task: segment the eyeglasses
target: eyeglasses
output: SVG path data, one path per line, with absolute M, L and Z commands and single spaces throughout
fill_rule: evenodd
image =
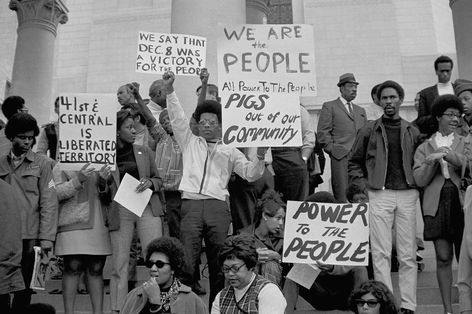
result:
M 197 123 L 201 126 L 205 126 L 207 124 L 212 127 L 216 126 L 217 124 L 217 122 L 212 120 L 201 120 Z
M 151 268 L 155 265 L 158 269 L 162 269 L 165 265 L 169 265 L 171 264 L 160 260 L 152 261 L 151 262 L 150 260 L 146 262 L 146 266 L 147 268 Z
M 374 300 L 368 300 L 358 299 L 354 301 L 358 307 L 363 307 L 365 303 L 366 304 L 371 308 L 375 308 L 379 302 L 380 301 Z
M 461 118 L 461 114 L 449 113 L 444 113 L 441 115 L 446 116 L 450 119 L 453 119 L 455 117 L 459 119 Z
M 240 266 L 234 265 L 230 267 L 229 267 L 225 265 L 222 268 L 222 272 L 225 273 L 229 273 L 230 271 L 234 273 L 234 274 L 238 272 L 246 264 L 242 263 L 244 264 L 238 265 Z

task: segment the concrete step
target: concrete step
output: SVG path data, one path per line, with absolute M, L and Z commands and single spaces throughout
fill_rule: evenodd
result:
M 436 305 L 422 305 L 418 306 L 415 313 L 418 314 L 443 314 L 444 310 L 442 306 Z M 297 309 L 296 314 L 309 314 L 313 313 L 322 314 L 352 314 L 352 312 L 350 311 L 341 311 L 337 310 L 329 311 L 318 311 L 311 308 L 312 309 Z M 455 313 L 459 313 L 459 307 L 457 304 L 453 305 L 453 312 Z
M 427 272 L 418 273 L 417 292 L 417 305 L 441 305 L 442 303 L 441 295 L 438 287 L 438 283 L 436 277 L 436 272 L 429 271 Z M 453 270 L 452 303 L 459 303 L 458 294 L 458 289 L 455 284 L 457 281 L 457 270 Z M 400 296 L 398 278 L 398 273 L 392 273 L 392 281 L 394 289 L 394 296 Z
M 52 295 L 42 292 L 33 296 L 32 302 L 42 302 L 51 304 L 55 306 L 58 314 L 64 313 L 63 306 L 62 295 Z M 301 298 L 300 299 L 297 306 L 296 314 L 320 313 L 321 314 L 347 314 L 352 312 L 346 311 L 317 311 L 310 306 L 306 301 Z M 91 314 L 91 305 L 89 295 L 78 295 L 76 299 L 76 314 Z M 416 313 L 419 314 L 443 314 L 444 312 L 442 305 L 418 305 Z M 106 295 L 104 299 L 104 313 L 110 313 L 110 300 L 109 295 Z M 458 304 L 454 304 L 454 313 L 459 313 L 459 308 Z
M 56 313 L 64 313 L 64 310 L 62 294 L 58 295 L 49 294 L 46 292 L 39 292 L 32 296 L 32 303 L 40 302 L 43 303 L 47 303 L 53 305 L 56 309 Z M 92 313 L 92 310 L 90 297 L 87 293 L 87 295 L 77 295 L 75 305 L 75 313 Z M 110 313 L 110 298 L 107 294 L 104 299 L 104 313 Z
M 426 242 L 426 247 L 422 254 L 424 258 L 425 268 L 423 272 L 418 273 L 417 298 L 418 307 L 416 313 L 419 314 L 440 314 L 444 313 L 440 294 L 436 277 L 434 248 L 431 242 Z M 58 314 L 64 313 L 62 295 L 52 295 L 45 292 L 39 292 L 33 296 L 33 302 L 42 302 L 49 303 L 55 306 Z M 300 297 L 298 301 L 296 314 L 316 313 L 323 313 L 338 314 L 351 313 L 346 311 L 317 311 L 312 308 L 310 304 Z M 89 295 L 77 295 L 76 302 L 76 313 L 80 314 L 91 313 L 91 305 Z M 138 266 L 137 271 L 137 279 L 142 281 L 148 279 L 148 269 L 143 266 Z M 46 290 L 61 289 L 61 280 L 52 280 L 47 282 Z M 399 299 L 398 279 L 398 273 L 392 273 L 392 280 L 394 287 L 394 293 L 397 299 Z M 458 312 L 458 298 L 457 287 L 454 286 L 452 291 L 453 295 L 454 312 Z M 106 294 L 104 300 L 104 313 L 110 313 L 110 299 L 109 294 Z M 208 275 L 207 268 L 205 269 L 201 283 L 209 292 Z M 454 284 L 457 280 L 457 263 L 454 262 L 453 269 Z M 206 305 L 208 303 L 208 294 L 201 296 Z

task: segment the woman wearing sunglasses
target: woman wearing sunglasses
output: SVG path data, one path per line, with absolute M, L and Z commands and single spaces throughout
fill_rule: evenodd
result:
M 192 292 L 190 287 L 183 285 L 178 279 L 182 274 L 182 270 L 185 260 L 185 256 L 182 244 L 177 239 L 168 237 L 162 237 L 151 242 L 148 246 L 146 252 L 146 265 L 150 270 L 150 278 L 142 285 L 132 290 L 126 297 L 121 313 L 128 314 L 146 314 L 150 313 L 157 314 L 171 313 L 188 314 L 200 314 L 209 313 L 203 301 L 196 294 Z
M 387 286 L 381 282 L 372 280 L 364 283 L 357 289 L 352 292 L 350 299 L 350 310 L 357 314 L 397 314 L 399 311 L 395 304 L 394 296 Z

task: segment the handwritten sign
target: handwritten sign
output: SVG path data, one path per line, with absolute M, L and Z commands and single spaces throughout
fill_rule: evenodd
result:
M 369 207 L 367 203 L 353 204 L 338 204 L 316 203 L 288 201 L 284 237 L 284 243 L 283 262 L 312 264 L 319 260 L 325 264 L 359 266 L 368 264 L 369 224 Z
M 114 170 L 116 159 L 116 96 L 111 94 L 67 94 L 59 97 L 59 158 L 61 162 L 63 170 L 78 170 L 85 164 L 89 162 L 98 170 L 105 164 L 110 164 Z
M 278 93 L 292 93 L 305 96 L 316 96 L 316 85 L 313 29 L 311 25 L 262 25 L 224 25 L 219 33 L 218 42 L 218 84 L 221 92 Z
M 172 71 L 177 75 L 199 75 L 201 68 L 205 67 L 206 55 L 206 38 L 191 35 L 175 34 L 154 33 L 139 31 L 136 65 L 136 72 L 154 74 L 162 74 L 168 70 Z
M 302 146 L 302 141 L 299 96 L 295 94 L 249 94 L 236 92 L 234 93 L 221 93 L 222 105 L 223 103 L 222 112 L 223 143 L 227 145 L 238 147 Z

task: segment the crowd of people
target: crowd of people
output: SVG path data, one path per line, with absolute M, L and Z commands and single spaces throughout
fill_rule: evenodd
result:
M 139 83 L 132 82 L 118 87 L 117 100 L 121 107 L 116 120 L 116 168 L 106 164 L 98 168 L 86 163 L 79 171 L 64 170 L 58 156 L 59 126 L 56 121 L 39 128 L 21 96 L 11 96 L 3 101 L 2 110 L 8 121 L 0 133 L 0 234 L 4 240 L 0 250 L 0 313 L 25 313 L 31 302 L 34 246 L 39 246 L 45 264 L 53 254 L 63 258 L 62 290 L 65 313 L 73 313 L 78 286 L 85 281 L 94 313 L 103 313 L 104 270 L 107 259 L 111 270 L 109 281 L 112 313 L 294 313 L 299 295 L 320 310 L 350 310 L 356 313 L 415 313 L 417 277 L 425 240 L 434 242 L 437 276 L 445 313 L 452 313 L 452 263 L 454 255 L 459 262 L 458 286 L 462 313 L 472 313 L 471 255 L 472 239 L 469 225 L 472 196 L 465 193 L 471 181 L 470 164 L 472 157 L 472 81 L 450 81 L 454 61 L 442 55 L 433 64 L 439 83 L 419 92 L 415 100 L 419 117 L 410 123 L 399 116 L 405 96 L 404 88 L 391 79 L 375 86 L 370 94 L 380 113 L 376 120 L 368 120 L 365 109 L 354 103 L 359 84 L 352 73 L 340 75 L 338 85 L 340 97 L 322 104 L 317 129 L 307 110 L 300 106 L 303 145 L 299 147 L 281 147 L 235 148 L 223 145 L 221 139 L 222 117 L 217 85 L 209 84 L 209 72 L 202 68 L 194 113 L 185 113 L 174 89 L 175 74 L 167 72 L 149 87 L 149 99 L 142 99 Z M 326 203 L 369 202 L 370 263 L 368 267 L 316 264 L 321 272 L 309 289 L 285 277 L 293 265 L 282 261 L 286 205 L 288 200 Z M 135 189 L 138 194 L 150 188 L 152 196 L 140 218 L 115 201 L 114 197 L 126 174 L 140 181 Z M 200 284 L 202 251 L 206 254 L 209 277 L 209 303 L 205 304 L 198 295 L 208 293 Z M 314 190 L 322 181 L 326 152 L 330 158 L 332 192 Z M 396 301 L 392 293 L 392 254 L 398 261 L 400 298 Z M 135 266 L 140 254 L 149 270 L 149 279 L 137 285 Z M 59 113 L 59 103 L 56 99 L 54 111 Z

